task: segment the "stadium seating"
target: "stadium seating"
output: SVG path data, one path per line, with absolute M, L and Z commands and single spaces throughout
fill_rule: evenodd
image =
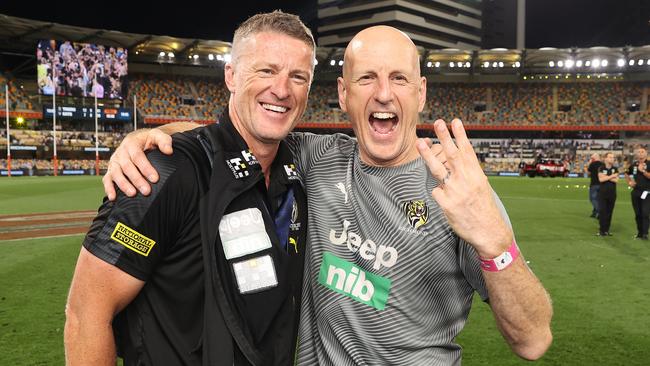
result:
M 0 109 L 4 110 L 6 106 L 6 102 L 5 87 L 6 83 L 9 87 L 9 101 L 11 110 L 22 111 L 31 111 L 35 110 L 35 106 L 29 98 L 27 94 L 18 86 L 16 84 L 13 80 L 7 79 L 4 75 L 0 74 Z

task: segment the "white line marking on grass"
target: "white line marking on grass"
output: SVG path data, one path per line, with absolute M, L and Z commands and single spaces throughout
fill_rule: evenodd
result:
M 589 202 L 585 199 L 576 199 L 560 198 L 538 197 L 534 197 L 526 196 L 528 197 L 514 196 L 499 196 L 500 199 L 504 199 L 527 200 L 532 200 L 555 201 L 562 201 L 583 202 L 587 203 Z M 618 202 L 617 200 L 616 205 L 622 204 L 629 205 L 632 203 L 628 201 L 624 201 Z
M 0 240 L 0 245 L 4 243 L 12 242 L 16 241 L 29 240 L 46 239 L 57 238 L 75 236 L 86 235 L 86 233 L 80 233 L 76 234 L 68 234 L 54 235 L 50 236 L 36 237 L 20 238 L 14 239 Z

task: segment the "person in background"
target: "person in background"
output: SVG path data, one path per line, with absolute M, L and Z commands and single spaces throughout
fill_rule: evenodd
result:
M 650 193 L 650 174 L 648 171 L 647 150 L 640 146 L 635 150 L 636 160 L 630 166 L 626 172 L 625 177 L 629 186 L 633 188 L 631 194 L 631 199 L 634 212 L 637 229 L 636 239 L 648 240 L 648 232 L 650 224 L 650 199 L 648 196 Z
M 610 229 L 612 216 L 616 199 L 616 184 L 618 181 L 619 177 L 618 169 L 613 165 L 614 161 L 614 157 L 613 153 L 609 152 L 605 154 L 604 164 L 600 166 L 599 171 L 597 176 L 600 184 L 598 199 L 599 211 L 599 231 L 598 236 L 611 236 Z
M 594 218 L 598 218 L 599 208 L 599 195 L 600 183 L 598 175 L 600 168 L 603 164 L 598 153 L 592 153 L 588 166 L 586 166 L 584 170 L 586 174 L 590 177 L 589 197 L 592 207 L 592 212 L 590 217 Z

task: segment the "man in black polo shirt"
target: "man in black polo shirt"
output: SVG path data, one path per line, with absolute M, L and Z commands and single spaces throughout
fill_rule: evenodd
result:
M 307 97 L 313 74 L 315 46 L 311 33 L 296 16 L 278 12 L 252 16 L 237 29 L 233 40 L 232 62 L 225 65 L 225 80 L 230 93 L 228 109 L 219 124 L 174 135 L 172 158 L 164 158 L 156 151 L 147 155 L 161 176 L 149 195 L 132 198 L 119 194 L 115 202 L 106 200 L 100 208 L 83 244 L 73 279 L 66 309 L 65 342 L 66 360 L 69 365 L 115 365 L 116 352 L 127 365 L 290 365 L 294 359 L 302 283 L 306 225 L 306 200 L 291 153 L 282 141 L 299 120 L 306 107 Z
M 600 168 L 598 174 L 598 178 L 600 182 L 599 197 L 599 219 L 600 229 L 598 235 L 601 236 L 611 236 L 610 229 L 612 215 L 616 199 L 616 184 L 618 181 L 618 169 L 613 165 L 614 161 L 614 154 L 610 152 L 605 155 L 604 163 Z
M 599 170 L 603 163 L 600 160 L 600 155 L 597 153 L 593 153 L 591 157 L 588 167 L 586 167 L 585 172 L 589 174 L 590 178 L 589 198 L 592 205 L 592 212 L 591 217 L 598 218 L 599 207 L 598 204 L 598 196 L 600 185 L 598 174 Z
M 647 158 L 647 150 L 643 147 L 638 147 L 635 152 L 636 160 L 627 170 L 625 176 L 629 186 L 633 188 L 631 195 L 632 205 L 634 210 L 637 229 L 636 239 L 648 240 L 648 234 L 650 219 L 650 199 L 648 196 L 650 193 L 650 173 L 646 170 L 648 169 Z

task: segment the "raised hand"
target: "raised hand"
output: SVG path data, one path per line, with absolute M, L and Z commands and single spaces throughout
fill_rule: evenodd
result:
M 512 244 L 513 233 L 497 205 L 494 193 L 482 169 L 471 144 L 467 137 L 463 126 L 460 120 L 456 119 L 450 124 L 456 140 L 455 144 L 443 120 L 437 120 L 434 125 L 436 135 L 440 142 L 444 155 L 438 155 L 421 140 L 417 142 L 418 151 L 425 161 L 433 177 L 437 179 L 439 183 L 432 191 L 432 196 L 441 207 L 453 230 L 463 239 L 472 245 L 481 258 L 493 258 L 504 252 Z

